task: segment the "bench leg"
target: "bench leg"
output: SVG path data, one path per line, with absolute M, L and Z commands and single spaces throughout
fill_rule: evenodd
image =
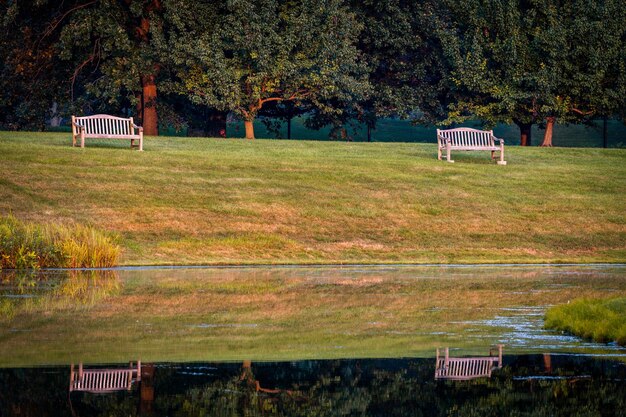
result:
M 441 148 L 442 147 L 438 146 L 438 160 L 440 160 L 441 162 L 442 158 L 442 153 Z
M 504 146 L 502 143 L 500 146 L 500 160 L 496 163 L 499 165 L 506 165 L 507 163 L 504 159 Z
M 491 159 L 494 160 L 495 158 L 495 151 L 491 151 Z
M 140 130 L 139 147 L 139 151 L 143 151 L 143 132 L 144 131 Z
M 76 135 L 73 134 L 72 137 L 72 146 L 75 147 L 76 145 Z
M 85 146 L 85 135 L 84 131 L 81 131 L 81 148 L 84 148 Z
M 131 149 L 135 146 L 134 143 L 134 139 L 131 139 L 130 144 Z
M 447 162 L 452 163 L 454 163 L 454 160 L 451 160 L 451 150 L 449 144 L 446 148 L 447 160 Z

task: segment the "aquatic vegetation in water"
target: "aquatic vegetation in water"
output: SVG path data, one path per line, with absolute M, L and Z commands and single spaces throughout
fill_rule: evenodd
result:
M 626 345 L 626 297 L 606 299 L 579 299 L 567 304 L 553 307 L 546 312 L 545 328 L 564 331 L 588 339 L 605 343 L 614 341 L 621 345 Z
M 86 267 L 111 267 L 117 264 L 120 253 L 120 247 L 115 243 L 116 237 L 98 230 L 92 227 L 80 225 L 67 226 L 56 224 L 37 224 L 20 221 L 12 215 L 0 217 L 0 269 L 31 269 L 51 267 L 81 268 Z

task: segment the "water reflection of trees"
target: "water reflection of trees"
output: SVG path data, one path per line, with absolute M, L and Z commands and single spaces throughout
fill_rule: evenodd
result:
M 0 319 L 9 320 L 20 314 L 86 308 L 92 306 L 103 299 L 120 291 L 121 283 L 117 271 L 111 270 L 94 270 L 84 271 L 68 270 L 46 271 L 0 271 Z
M 236 364 L 200 365 L 160 365 L 154 369 L 154 390 L 148 407 L 141 404 L 141 390 L 105 395 L 72 393 L 75 415 L 116 416 L 158 415 L 201 417 L 259 416 L 263 415 L 284 416 L 498 416 L 515 414 L 533 416 L 580 415 L 624 415 L 626 408 L 626 367 L 616 362 L 576 358 L 553 357 L 550 370 L 545 368 L 542 355 L 510 357 L 508 363 L 492 377 L 467 381 L 435 381 L 433 377 L 434 360 L 340 361 L 307 361 L 287 363 L 252 363 L 250 368 Z M 0 385 L 6 387 L 0 394 L 0 415 L 63 415 L 67 409 L 67 370 L 61 379 L 58 372 L 31 369 L 0 371 Z

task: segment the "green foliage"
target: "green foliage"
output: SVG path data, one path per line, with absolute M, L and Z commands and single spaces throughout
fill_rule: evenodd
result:
M 547 311 L 545 324 L 546 328 L 564 331 L 588 339 L 603 343 L 615 341 L 619 344 L 626 345 L 626 298 L 614 298 L 610 299 L 579 299 L 567 304 L 553 307 Z
M 440 2 L 428 1 L 367 0 L 351 2 L 359 21 L 363 21 L 363 29 L 359 36 L 359 47 L 369 66 L 369 78 L 373 91 L 368 100 L 359 104 L 361 111 L 376 118 L 386 116 L 414 117 L 423 122 L 430 122 L 442 116 L 445 99 L 445 86 L 444 82 L 446 69 L 443 55 L 437 34 L 445 28 L 445 14 Z M 367 123 L 367 115 L 360 116 Z
M 49 118 L 78 113 L 142 114 L 155 106 L 162 128 L 196 131 L 199 127 L 218 136 L 228 111 L 248 121 L 258 116 L 288 119 L 298 114 L 308 114 L 310 128 L 330 126 L 338 136 L 347 137 L 345 126 L 356 121 L 374 129 L 380 117 L 395 116 L 423 123 L 457 123 L 476 117 L 491 125 L 501 122 L 529 125 L 556 116 L 559 122 L 582 123 L 593 117 L 625 116 L 626 101 L 626 11 L 621 0 L 527 0 L 447 0 L 443 2 L 432 0 L 270 0 L 203 2 L 184 0 L 73 1 L 28 0 L 0 3 L 0 28 L 5 34 L 0 40 L 0 128 L 43 130 Z M 157 120 L 151 110 L 149 118 L 155 132 Z M 207 114 L 222 114 L 207 123 Z
M 114 238 L 91 227 L 78 225 L 70 226 L 65 226 L 53 224 L 41 225 L 22 222 L 11 215 L 0 217 L 0 269 L 27 269 L 53 267 L 81 268 L 86 267 L 108 267 L 116 265 L 121 249 L 114 242 Z
M 0 2 L 0 29 L 3 33 L 0 37 L 0 128 L 8 130 L 43 130 L 49 118 L 57 115 L 54 110 L 63 106 L 64 91 L 67 87 L 71 71 L 59 58 L 60 50 L 53 36 L 47 36 L 51 23 L 51 16 L 55 16 L 55 7 L 44 1 L 28 0 L 21 2 Z
M 58 43 L 65 65 L 74 69 L 68 99 L 77 100 L 73 105 L 87 112 L 114 110 L 119 115 L 121 107 L 129 107 L 136 104 L 138 95 L 141 91 L 141 75 L 154 73 L 154 67 L 159 61 L 149 37 L 145 43 L 141 41 L 138 29 L 142 18 L 156 17 L 156 12 L 148 12 L 144 10 L 142 1 L 98 1 L 73 11 L 63 24 Z M 149 31 L 154 32 L 159 30 L 159 25 L 151 25 Z
M 626 18 L 623 3 L 618 0 L 592 1 L 580 0 L 565 2 L 556 0 L 523 2 L 518 0 L 494 1 L 449 0 L 453 18 L 450 29 L 441 32 L 443 47 L 450 64 L 449 83 L 454 101 L 449 107 L 448 117 L 444 123 L 462 122 L 476 116 L 491 126 L 497 122 L 535 123 L 549 117 L 559 117 L 561 121 L 579 121 L 592 115 L 611 115 L 624 111 L 625 71 L 624 37 L 626 33 L 623 23 Z
M 273 101 L 307 101 L 328 112 L 341 111 L 328 105 L 330 99 L 345 101 L 357 100 L 369 91 L 364 68 L 355 45 L 361 27 L 355 16 L 340 0 L 284 2 L 273 0 L 231 1 L 227 3 L 220 17 L 211 30 L 205 30 L 198 38 L 190 40 L 186 37 L 177 40 L 176 49 L 185 51 L 185 56 L 193 59 L 188 68 L 178 74 L 184 89 L 196 103 L 219 109 L 232 111 L 245 120 L 253 120 L 265 103 Z

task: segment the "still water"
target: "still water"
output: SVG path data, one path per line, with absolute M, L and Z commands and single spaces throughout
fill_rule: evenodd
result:
M 37 273 L 9 272 L 0 273 L 0 416 L 97 415 L 247 416 L 252 415 L 626 415 L 626 349 L 614 344 L 597 344 L 545 329 L 542 322 L 547 307 L 581 297 L 609 297 L 626 295 L 626 265 L 577 266 L 368 267 L 220 268 L 131 268 L 101 271 L 46 271 Z
M 153 363 L 141 365 L 141 380 L 133 382 L 130 388 L 104 393 L 94 393 L 69 390 L 70 367 L 55 367 L 0 370 L 0 415 L 11 416 L 265 416 L 492 416 L 518 415 L 541 416 L 626 416 L 626 365 L 622 362 L 581 356 L 547 355 L 505 355 L 503 367 L 494 371 L 492 376 L 465 381 L 434 380 L 434 359 L 337 360 L 278 362 L 206 363 Z

